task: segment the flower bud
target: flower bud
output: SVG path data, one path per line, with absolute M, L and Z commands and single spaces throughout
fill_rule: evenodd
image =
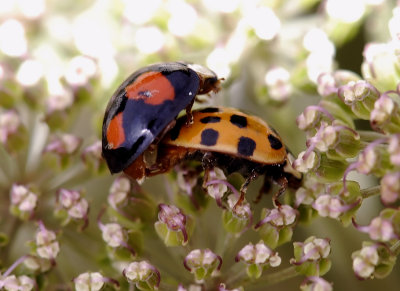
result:
M 158 220 L 155 224 L 155 229 L 157 233 L 167 246 L 171 246 L 186 245 L 188 241 L 190 235 L 192 231 L 192 221 L 189 217 L 182 213 L 180 209 L 173 205 L 160 204 L 159 207 Z
M 347 166 L 347 162 L 339 160 L 329 160 L 325 154 L 318 153 L 309 149 L 310 151 L 305 152 L 301 152 L 298 157 L 293 163 L 293 167 L 300 172 L 309 174 L 316 177 L 317 179 L 328 182 L 331 181 L 336 181 L 342 178 Z
M 26 187 L 27 186 L 14 184 L 13 185 L 10 191 L 10 196 L 11 204 L 10 208 L 12 213 L 22 219 L 28 219 L 33 213 L 37 205 L 38 195 Z
M 184 263 L 185 268 L 190 272 L 194 274 L 196 282 L 200 283 L 204 281 L 204 279 L 208 278 L 215 275 L 220 269 L 222 264 L 222 260 L 220 256 L 217 255 L 208 249 L 203 250 L 195 249 L 188 254 L 185 258 Z
M 4 144 L 7 148 L 11 150 L 20 148 L 24 145 L 25 141 L 25 128 L 22 123 L 21 119 L 18 113 L 14 110 L 9 110 L 4 112 L 0 112 L 0 143 Z
M 125 177 L 121 176 L 117 178 L 116 178 L 112 184 L 109 191 L 108 202 L 113 209 L 116 209 L 128 203 L 129 194 L 131 191 L 131 183 L 129 179 Z
M 400 220 L 400 210 L 391 208 L 385 208 L 380 212 L 379 216 L 372 219 L 371 223 L 367 226 L 363 226 L 357 225 L 354 220 L 353 223 L 358 230 L 369 234 L 371 239 L 380 241 L 385 242 L 390 241 L 395 239 L 399 239 L 400 235 L 400 228 L 399 224 Z
M 267 266 L 276 267 L 281 264 L 281 259 L 278 254 L 278 253 L 273 251 L 269 248 L 261 241 L 255 245 L 250 243 L 241 249 L 237 255 L 235 259 L 237 262 L 240 260 L 244 261 L 247 265 L 247 275 L 251 278 L 255 279 L 259 278 L 262 274 L 263 268 Z
M 250 208 L 250 205 L 245 199 L 241 204 L 236 206 L 238 199 L 238 197 L 234 194 L 229 195 L 227 200 L 228 204 L 228 209 L 224 209 L 222 215 L 222 219 L 225 230 L 231 233 L 239 234 L 247 229 L 250 225 L 252 221 L 252 212 Z
M 80 145 L 82 141 L 81 138 L 79 138 L 71 134 L 63 134 L 59 136 L 53 136 L 50 143 L 45 147 L 44 152 L 50 152 L 55 153 L 59 155 L 70 155 L 76 152 Z
M 387 241 L 391 239 L 395 239 L 397 237 L 394 233 L 394 229 L 391 221 L 387 219 L 384 219 L 380 217 L 375 217 L 371 222 L 369 226 L 369 232 L 370 238 L 374 240 Z
M 197 171 L 190 168 L 183 168 L 181 166 L 177 172 L 177 183 L 179 188 L 191 196 L 193 195 L 193 189 L 197 184 L 199 176 Z
M 103 239 L 107 244 L 108 245 L 113 248 L 121 247 L 125 246 L 127 238 L 127 235 L 125 230 L 117 223 L 109 223 L 107 224 L 101 225 L 102 237 Z
M 97 291 L 99 290 L 104 286 L 105 282 L 104 283 L 104 278 L 101 273 L 97 272 L 93 272 L 91 273 L 87 272 L 81 274 L 73 280 L 75 288 L 78 291 Z
M 366 278 L 370 277 L 373 273 L 375 268 L 379 261 L 379 256 L 377 250 L 377 248 L 373 246 L 366 246 L 368 247 L 363 247 L 360 251 L 353 253 L 352 257 L 353 259 L 353 269 L 356 275 L 361 278 Z
M 400 198 L 400 172 L 396 172 L 392 173 L 389 173 L 384 176 L 381 180 L 381 200 L 385 205 L 394 203 L 396 201 Z
M 87 167 L 95 172 L 100 172 L 104 169 L 106 168 L 106 164 L 103 159 L 101 154 L 102 150 L 102 148 L 101 141 L 97 141 L 83 149 L 81 157 L 83 162 L 84 162 Z
M 322 123 L 326 123 L 330 124 L 334 119 L 330 112 L 329 113 L 326 109 L 321 106 L 309 106 L 297 117 L 296 122 L 299 128 L 300 129 L 307 132 L 312 132 Z
M 314 137 L 310 138 L 307 142 L 307 146 L 314 146 L 321 152 L 327 152 L 328 158 L 333 159 L 339 160 L 353 157 L 357 155 L 361 147 L 360 144 L 360 137 L 356 131 L 346 126 L 341 125 L 334 121 L 333 124 L 329 125 L 325 123 L 321 123 L 320 127 Z
M 17 277 L 15 275 L 10 275 L 3 279 L 1 283 L 2 283 L 2 288 L 3 286 L 4 290 L 11 291 L 29 291 L 34 289 L 37 285 L 35 281 L 29 277 L 25 275 L 24 275 Z
M 291 264 L 296 265 L 296 270 L 301 274 L 308 276 L 321 276 L 328 272 L 331 265 L 331 261 L 327 258 L 330 253 L 330 243 L 329 239 L 322 239 L 312 236 L 303 243 L 299 242 L 294 242 L 294 259 L 291 259 Z
M 353 265 L 353 270 L 356 276 L 360 279 L 366 279 L 375 277 L 378 278 L 383 278 L 390 274 L 396 261 L 395 255 L 390 252 L 386 245 L 380 244 L 376 244 L 372 245 L 371 243 L 364 242 L 362 249 L 352 253 Z
M 362 79 L 358 75 L 350 71 L 342 70 L 338 70 L 331 73 L 324 73 L 319 76 L 317 82 L 318 87 L 317 88 L 319 94 L 324 97 L 333 96 L 331 97 L 336 97 L 338 90 L 341 86 L 345 85 L 352 81 L 352 82 L 356 82 Z
M 202 291 L 202 286 L 198 285 L 194 285 L 194 284 L 189 285 L 189 288 L 184 288 L 182 284 L 179 284 L 177 291 Z
M 123 271 L 123 275 L 130 283 L 134 283 L 136 287 L 140 290 L 158 290 L 160 283 L 161 278 L 160 273 L 154 266 L 149 263 L 145 261 L 138 262 L 133 262 L 128 265 Z
M 61 167 L 65 168 L 69 161 L 69 157 L 75 154 L 82 143 L 82 139 L 78 137 L 71 134 L 62 134 L 58 136 L 53 135 L 50 140 L 51 140 L 45 148 L 43 152 L 46 153 L 53 153 L 57 155 L 60 159 Z
M 287 70 L 282 67 L 271 68 L 266 74 L 265 77 L 265 83 L 267 86 L 268 94 L 271 99 L 275 101 L 283 102 L 288 100 L 288 99 L 292 93 L 292 86 L 290 82 L 290 74 Z
M 358 172 L 366 175 L 373 174 L 379 177 L 383 176 L 388 170 L 391 170 L 392 166 L 390 162 L 390 157 L 386 147 L 379 144 L 384 140 L 377 140 L 369 144 L 361 153 L 358 158 L 358 161 L 354 164 Z
M 351 109 L 356 116 L 361 119 L 369 120 L 371 111 L 372 111 L 375 102 L 378 98 L 380 94 L 378 90 L 375 87 L 363 80 L 355 82 L 351 81 L 346 85 L 340 87 L 339 92 L 338 91 L 339 96 L 346 105 L 350 106 Z
M 221 200 L 225 192 L 227 192 L 228 188 L 226 184 L 224 183 L 217 183 L 217 181 L 226 181 L 226 177 L 224 173 L 220 168 L 214 167 L 214 168 L 208 171 L 206 177 L 204 181 L 204 185 L 206 186 L 207 193 L 213 198 L 216 200 L 218 205 L 222 205 Z
M 56 238 L 56 236 L 55 232 L 46 229 L 42 222 L 39 223 L 39 228 L 36 234 L 35 241 L 36 248 L 36 252 L 38 256 L 45 259 L 54 260 L 58 254 L 60 250 L 59 244 Z
M 63 216 L 65 225 L 72 219 L 77 220 L 84 220 L 84 228 L 88 222 L 88 217 L 89 205 L 87 200 L 82 197 L 82 193 L 75 190 L 61 189 L 58 191 L 57 202 L 57 206 L 56 210 L 59 216 Z
M 397 42 L 390 42 L 388 43 L 370 43 L 365 46 L 363 54 L 364 56 L 364 61 L 361 68 L 363 76 L 367 79 L 377 88 L 382 92 L 390 90 L 396 87 L 400 78 L 398 63 L 398 46 Z
M 78 56 L 71 59 L 67 66 L 67 69 L 65 74 L 65 78 L 68 84 L 72 86 L 83 86 L 87 84 L 90 78 L 92 78 L 95 74 L 97 69 L 96 64 L 93 59 L 83 56 Z
M 298 213 L 295 209 L 288 205 L 282 205 L 278 207 L 271 210 L 264 208 L 261 214 L 261 221 L 255 225 L 255 229 L 259 229 L 260 235 L 266 245 L 272 249 L 274 249 L 279 246 L 291 240 L 293 232 L 294 227 Z
M 307 277 L 305 282 L 301 284 L 300 289 L 303 291 L 332 291 L 333 289 L 332 284 L 323 279 L 323 278 L 315 276 L 310 276 L 312 277 Z
M 240 286 L 240 287 L 232 289 L 227 289 L 225 284 L 224 283 L 220 283 L 218 291 L 244 291 L 243 287 Z
M 26 268 L 33 271 L 37 273 L 43 273 L 48 271 L 51 267 L 51 262 L 50 260 L 39 257 L 39 256 L 30 255 L 26 257 L 26 258 L 23 262 Z
M 60 111 L 64 111 L 72 106 L 74 101 L 74 97 L 73 97 L 72 93 L 63 88 L 60 91 L 55 94 L 50 95 L 47 99 L 46 101 L 47 113 L 47 119 L 51 116 L 56 114 L 60 114 Z
M 375 130 L 380 131 L 386 133 L 398 133 L 400 130 L 400 115 L 399 108 L 396 102 L 386 94 L 382 94 L 380 98 L 375 102 L 374 107 L 371 113 L 370 118 L 371 127 Z
M 390 136 L 389 141 L 388 151 L 390 155 L 390 161 L 393 165 L 398 166 L 400 166 L 400 134 L 395 134 Z
M 337 197 L 333 197 L 329 194 L 325 194 L 318 197 L 313 204 L 313 208 L 316 209 L 321 217 L 330 217 L 335 219 L 337 218 L 342 214 L 344 206 L 341 200 Z
M 319 161 L 317 153 L 313 151 L 308 152 L 304 151 L 299 154 L 298 158 L 294 161 L 293 166 L 294 168 L 300 172 L 305 173 L 309 172 L 312 169 L 318 166 Z

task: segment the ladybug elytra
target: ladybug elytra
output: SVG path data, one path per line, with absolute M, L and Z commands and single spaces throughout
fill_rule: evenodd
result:
M 155 143 L 172 127 L 179 112 L 186 108 L 189 124 L 191 120 L 191 108 L 198 94 L 205 94 L 211 91 L 217 92 L 219 88 L 219 80 L 214 72 L 202 66 L 177 62 L 150 65 L 135 72 L 124 81 L 115 92 L 108 104 L 103 121 L 102 136 L 102 153 L 111 172 L 116 173 L 122 171 L 134 161 L 150 146 Z
M 196 160 L 201 162 L 206 172 L 205 179 L 207 179 L 207 172 L 214 167 L 220 168 L 228 175 L 234 172 L 239 173 L 246 179 L 241 188 L 241 196 L 236 205 L 240 204 L 250 182 L 262 174 L 265 178 L 263 189 L 269 188 L 271 180 L 281 186 L 276 197 L 285 191 L 287 187 L 297 189 L 300 185 L 303 176 L 292 167 L 290 159 L 292 155 L 287 150 L 277 132 L 261 119 L 231 108 L 217 107 L 210 107 L 193 111 L 193 124 L 186 124 L 186 116 L 178 118 L 176 124 L 160 142 L 158 147 L 156 161 L 150 164 L 143 155 L 124 171 L 134 179 L 141 179 L 145 176 L 151 176 L 166 172 L 176 165 L 188 160 Z

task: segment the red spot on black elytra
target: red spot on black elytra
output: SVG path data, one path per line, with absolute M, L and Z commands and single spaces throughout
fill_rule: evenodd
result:
M 218 131 L 211 129 L 206 129 L 202 131 L 201 135 L 201 139 L 200 143 L 203 145 L 208 146 L 214 146 L 217 142 L 219 135 Z
M 238 154 L 245 156 L 252 156 L 254 151 L 256 147 L 256 143 L 253 139 L 245 137 L 240 137 L 237 149 L 238 150 Z
M 271 148 L 277 150 L 281 149 L 283 145 L 282 144 L 280 140 L 278 138 L 271 134 L 269 134 L 268 137 L 269 143 L 270 141 Z

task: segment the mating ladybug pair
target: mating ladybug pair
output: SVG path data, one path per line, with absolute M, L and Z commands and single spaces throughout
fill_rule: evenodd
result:
M 221 168 L 228 175 L 236 171 L 246 179 L 241 188 L 241 196 L 236 205 L 240 204 L 250 182 L 260 175 L 265 177 L 263 189 L 267 189 L 271 180 L 280 185 L 279 194 L 285 191 L 287 187 L 298 188 L 301 181 L 301 174 L 292 168 L 289 154 L 280 137 L 267 123 L 257 117 L 245 114 L 235 109 L 220 107 L 212 107 L 191 111 L 192 106 L 197 96 L 219 90 L 219 80 L 213 71 L 197 65 L 176 62 L 152 65 L 137 71 L 125 80 L 112 96 L 105 113 L 102 134 L 102 152 L 111 173 L 124 172 L 136 180 L 166 172 L 175 166 L 189 160 L 201 161 L 207 177 L 208 171 L 215 167 Z M 176 119 L 178 115 L 185 108 L 186 115 Z

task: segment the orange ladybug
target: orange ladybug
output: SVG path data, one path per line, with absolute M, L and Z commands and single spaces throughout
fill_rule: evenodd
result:
M 138 159 L 124 171 L 134 179 L 141 179 L 147 176 L 151 176 L 166 172 L 176 165 L 188 160 L 196 160 L 201 162 L 206 172 L 205 179 L 207 179 L 207 172 L 214 167 L 220 168 L 228 175 L 235 172 L 239 173 L 246 179 L 241 188 L 241 196 L 236 205 L 240 204 L 250 182 L 261 175 L 265 176 L 264 188 L 268 188 L 271 180 L 280 185 L 276 198 L 288 188 L 296 189 L 301 185 L 302 175 L 292 167 L 291 155 L 286 148 L 280 136 L 263 120 L 255 116 L 249 115 L 235 109 L 222 107 L 210 107 L 193 111 L 193 124 L 186 124 L 187 117 L 183 116 L 178 119 L 176 124 L 160 142 L 156 155 L 152 162 L 145 157 Z

